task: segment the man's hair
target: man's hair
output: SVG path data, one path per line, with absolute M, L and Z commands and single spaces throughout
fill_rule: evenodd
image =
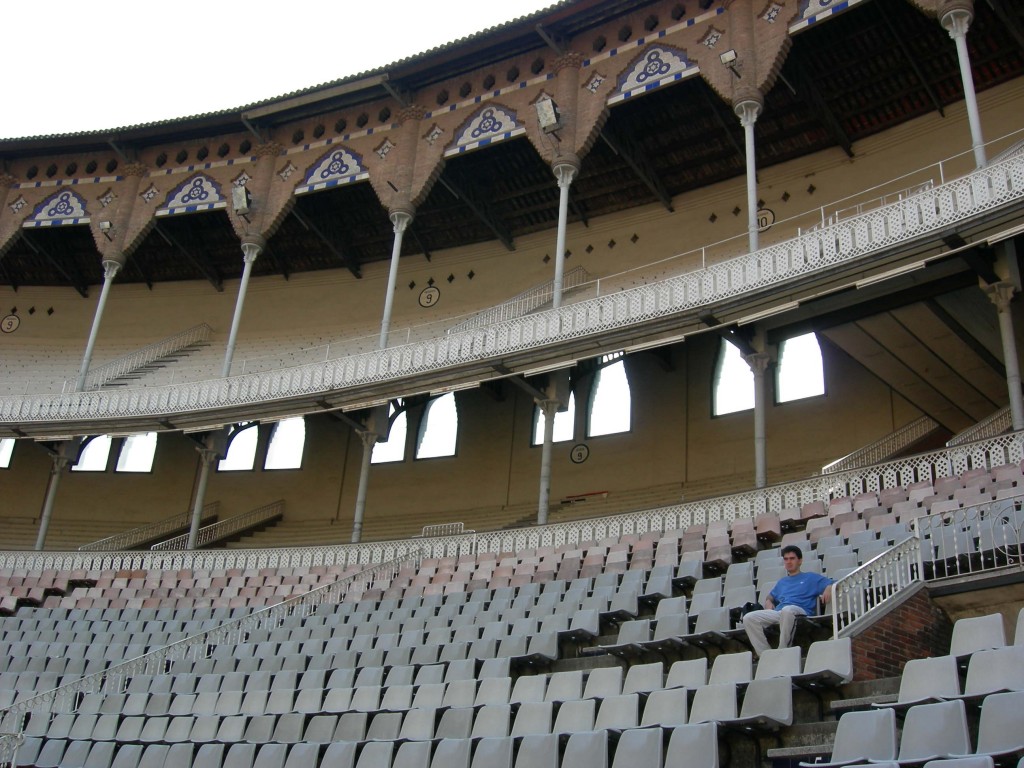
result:
M 784 556 L 787 554 L 792 553 L 796 555 L 798 559 L 802 559 L 803 556 L 802 551 L 798 546 L 794 545 L 788 545 L 783 547 L 781 551 L 781 555 Z

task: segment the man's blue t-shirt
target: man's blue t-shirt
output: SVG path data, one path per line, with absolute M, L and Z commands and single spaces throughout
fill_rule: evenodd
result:
M 827 586 L 831 584 L 832 580 L 820 574 L 809 572 L 800 572 L 791 576 L 787 575 L 778 581 L 770 594 L 777 610 L 788 605 L 794 605 L 803 609 L 811 617 L 817 614 L 817 600 Z

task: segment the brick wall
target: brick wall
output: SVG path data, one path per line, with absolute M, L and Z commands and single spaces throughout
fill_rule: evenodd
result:
M 949 652 L 952 630 L 952 622 L 943 610 L 933 603 L 926 588 L 922 585 L 909 590 L 908 596 L 888 610 L 883 616 L 852 638 L 855 682 L 900 675 L 905 664 L 910 659 L 945 655 Z

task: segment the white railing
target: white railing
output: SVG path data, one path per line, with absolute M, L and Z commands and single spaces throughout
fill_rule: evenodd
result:
M 0 423 L 18 424 L 164 416 L 243 406 L 260 402 L 315 395 L 432 373 L 606 334 L 699 309 L 749 292 L 763 292 L 937 233 L 982 214 L 1024 201 L 1024 156 L 1018 155 L 898 202 L 767 247 L 684 274 L 475 329 L 324 362 L 264 372 L 179 385 L 32 396 L 7 396 L 0 398 Z M 599 280 L 593 287 L 600 294 Z
M 283 515 L 285 503 L 282 499 L 201 528 L 197 534 L 195 547 L 203 547 L 277 518 Z M 187 547 L 189 535 L 186 533 L 158 543 L 153 545 L 150 549 L 156 551 L 183 550 Z
M 88 389 L 98 388 L 110 381 L 135 372 L 162 358 L 180 351 L 195 344 L 207 341 L 212 331 L 211 327 L 204 322 L 176 334 L 141 348 L 119 358 L 94 368 L 89 373 L 85 384 Z
M 553 299 L 553 281 L 549 281 L 529 289 L 500 304 L 490 308 L 448 329 L 448 335 L 523 316 L 541 307 L 551 303 Z M 563 277 L 563 293 L 587 282 L 590 276 L 583 267 L 578 266 L 565 273 Z
M 960 445 L 964 443 L 996 436 L 1012 429 L 1012 418 L 1010 407 L 1006 406 L 961 432 L 949 440 L 945 445 L 950 446 Z
M 833 612 L 833 631 L 836 638 L 848 635 L 871 619 L 866 618 L 893 597 L 922 579 L 920 538 L 911 536 L 834 583 L 831 587 L 830 605 Z
M 964 576 L 1010 568 L 1024 570 L 1022 545 L 1024 541 L 1024 496 L 1018 496 L 915 519 L 914 526 L 921 541 L 922 559 L 926 578 L 942 578 Z
M 940 425 L 928 416 L 922 416 L 875 442 L 861 448 L 821 468 L 822 475 L 853 469 L 860 466 L 879 463 L 904 450 L 931 432 Z
M 483 552 L 518 551 L 546 546 L 572 545 L 630 534 L 686 529 L 689 525 L 752 517 L 808 503 L 957 475 L 976 468 L 990 468 L 1024 460 L 1024 431 L 962 446 L 915 455 L 849 472 L 811 478 L 730 495 L 611 516 L 538 526 L 424 538 L 293 548 L 169 551 L 133 551 L 112 553 L 9 551 L 0 553 L 0 568 L 97 572 L 103 570 L 155 570 L 306 567 L 322 565 L 360 565 L 397 559 L 414 547 L 426 557 L 460 556 Z M 349 533 L 339 530 L 339 539 Z
M 0 733 L 0 768 L 15 768 L 17 765 L 17 757 L 18 749 L 23 742 L 24 738 L 22 734 L 18 733 Z
M 191 522 L 192 512 L 188 510 L 148 525 L 142 526 L 118 533 L 106 538 L 80 546 L 78 551 L 114 551 L 131 549 L 147 542 L 153 541 L 169 533 L 188 528 Z M 204 506 L 202 516 L 207 519 L 218 514 L 220 501 L 209 502 Z
M 379 564 L 305 593 L 212 629 L 185 638 L 180 641 L 52 690 L 18 701 L 5 709 L 0 709 L 0 727 L 17 732 L 23 731 L 26 714 L 47 716 L 76 711 L 82 693 L 122 693 L 131 677 L 138 675 L 166 674 L 174 661 L 207 658 L 217 645 L 242 643 L 251 631 L 278 627 L 289 617 L 304 617 L 314 614 L 320 606 L 358 599 L 375 581 L 392 580 L 403 565 L 417 567 L 420 560 L 417 550 L 411 550 L 400 558 L 390 562 Z

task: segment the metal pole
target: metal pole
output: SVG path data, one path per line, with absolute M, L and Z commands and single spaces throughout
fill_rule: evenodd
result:
M 745 143 L 747 206 L 748 212 L 748 242 L 749 250 L 752 254 L 758 249 L 757 194 L 756 160 L 754 127 L 762 105 L 754 101 L 744 101 L 734 107 L 744 129 Z
M 990 285 L 986 288 L 990 298 L 997 308 L 1006 375 L 1013 431 L 1024 429 L 1024 400 L 1021 389 L 1021 378 L 1010 302 L 1015 290 L 1013 284 L 1005 281 Z
M 987 161 L 969 55 L 966 39 L 966 34 L 972 20 L 972 13 L 965 9 L 956 9 L 946 14 L 942 19 L 942 24 L 954 41 L 956 46 L 966 108 L 972 140 L 972 145 L 977 168 L 983 168 Z
M 262 244 L 251 239 L 243 242 L 241 246 L 243 251 L 244 268 L 240 284 L 222 368 L 222 377 L 228 377 L 230 373 L 236 342 L 253 262 L 254 262 L 262 250 Z
M 551 476 L 551 459 L 553 438 L 554 422 L 559 404 L 558 400 L 545 400 L 538 403 L 544 416 L 544 434 L 541 457 L 540 482 L 537 521 L 537 525 L 544 525 L 548 523 Z
M 412 220 L 413 216 L 411 212 L 403 210 L 396 210 L 389 215 L 393 224 L 394 234 L 393 246 L 380 335 L 378 348 L 383 349 L 387 347 L 395 289 L 397 278 L 399 261 L 404 232 Z
M 65 456 L 57 455 L 52 457 L 52 462 L 43 507 L 41 512 L 39 528 L 34 550 L 39 551 L 43 549 L 54 505 L 56 495 L 63 469 L 67 466 L 68 460 Z
M 75 391 L 80 392 L 84 389 L 89 370 L 98 333 L 112 281 L 120 269 L 120 264 L 115 261 L 103 261 L 104 275 L 104 280 L 84 354 L 77 381 Z
M 195 549 L 202 516 L 208 479 L 211 465 L 216 456 L 215 452 L 211 447 L 212 439 L 207 437 L 205 446 L 199 449 L 201 463 L 200 472 L 186 547 L 189 551 Z
M 563 285 L 564 265 L 566 245 L 566 234 L 570 186 L 578 169 L 577 165 L 563 161 L 554 166 L 553 170 L 559 187 L 559 207 L 556 239 L 555 272 L 553 283 L 553 291 L 552 304 L 553 308 L 559 308 L 561 304 Z
M 744 358 L 754 375 L 754 437 L 755 459 L 755 486 L 760 489 L 767 485 L 766 461 L 765 392 L 765 374 L 771 357 L 765 353 L 755 353 Z
M 373 447 L 378 437 L 377 433 L 369 431 L 360 431 L 359 434 L 363 447 L 355 507 L 351 543 L 360 543 L 363 523 Z

